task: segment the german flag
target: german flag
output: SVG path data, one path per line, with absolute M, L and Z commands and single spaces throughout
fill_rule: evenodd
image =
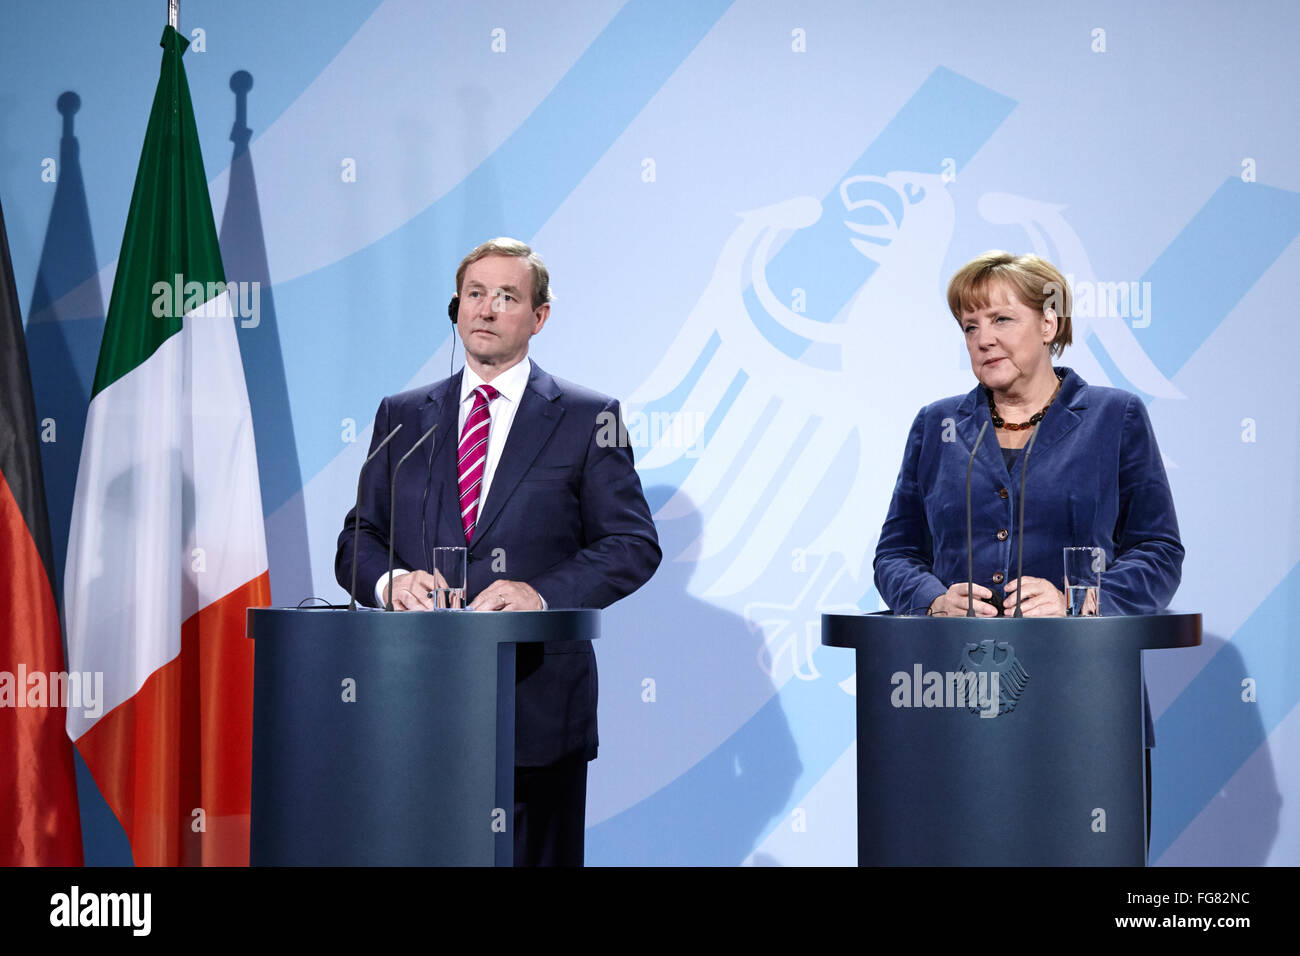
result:
M 51 542 L 40 460 L 38 429 L 28 361 L 3 214 L 0 206 L 0 865 L 80 866 L 83 856 L 71 741 L 66 731 L 64 655 L 53 582 Z

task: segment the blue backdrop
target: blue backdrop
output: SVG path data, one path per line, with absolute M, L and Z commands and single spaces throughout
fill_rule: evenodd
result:
M 849 864 L 855 861 L 853 656 L 818 645 L 821 610 L 879 607 L 869 567 L 910 421 L 922 403 L 970 389 L 974 378 L 942 292 L 954 268 L 989 247 L 1039 252 L 1076 283 L 1075 345 L 1062 359 L 1092 383 L 1127 387 L 1146 398 L 1168 467 L 1188 555 L 1175 607 L 1205 612 L 1205 647 L 1148 660 L 1156 732 L 1153 855 L 1160 864 L 1300 864 L 1300 764 L 1300 662 L 1287 628 L 1300 609 L 1296 302 L 1300 297 L 1300 134 L 1290 101 L 1300 82 L 1293 46 L 1300 10 L 1286 2 L 1074 5 L 929 3 L 593 0 L 547 3 L 341 0 L 329 4 L 186 0 L 180 25 L 193 44 L 186 60 L 229 280 L 260 283 L 260 313 L 239 332 L 257 435 L 275 602 L 343 597 L 332 576 L 333 549 L 380 396 L 445 376 L 452 354 L 445 307 L 459 256 L 484 238 L 507 233 L 531 242 L 550 264 L 558 302 L 532 353 L 548 371 L 622 398 L 666 556 L 653 582 L 606 613 L 600 648 L 602 748 L 589 787 L 588 862 L 595 864 Z M 58 567 L 63 561 L 87 398 L 160 55 L 164 3 L 63 2 L 13 8 L 0 39 L 0 184 L 27 329 L 40 418 L 56 425 L 43 448 Z M 88 863 L 129 861 L 124 837 L 82 770 L 80 785 Z

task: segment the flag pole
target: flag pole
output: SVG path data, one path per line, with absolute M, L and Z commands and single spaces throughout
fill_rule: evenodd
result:
M 179 11 L 179 0 L 168 0 L 168 24 L 174 29 L 178 29 Z

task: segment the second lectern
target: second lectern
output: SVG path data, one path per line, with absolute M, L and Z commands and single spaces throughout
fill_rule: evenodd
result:
M 858 862 L 862 865 L 1143 865 L 1146 858 L 1142 652 L 1201 644 L 1200 614 L 1163 613 L 1144 616 L 1012 619 L 827 614 L 822 617 L 823 644 L 857 649 Z

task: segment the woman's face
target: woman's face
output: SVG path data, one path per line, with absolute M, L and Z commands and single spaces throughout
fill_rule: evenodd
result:
M 981 309 L 971 309 L 964 312 L 960 324 L 965 337 L 973 372 L 982 384 L 998 393 L 1013 392 L 1051 369 L 1049 346 L 1056 331 L 1056 319 L 1052 312 L 1041 313 L 1017 299 L 1013 287 L 997 281 L 989 284 L 987 306 Z

